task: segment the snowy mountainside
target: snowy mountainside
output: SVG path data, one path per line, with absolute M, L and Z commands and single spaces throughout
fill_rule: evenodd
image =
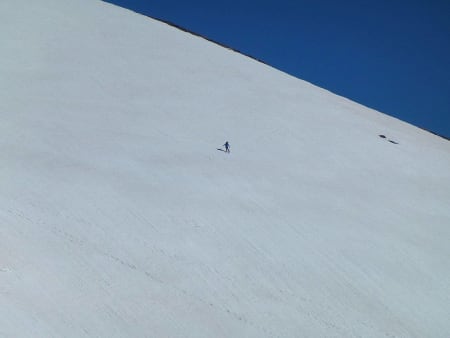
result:
M 450 144 L 446 141 L 403 122 L 367 108 L 205 40 L 127 10 L 95 0 L 5 0 L 0 3 L 0 164 L 0 336 L 11 337 L 450 337 L 450 295 Z M 216 150 L 227 139 L 231 144 L 231 155 Z

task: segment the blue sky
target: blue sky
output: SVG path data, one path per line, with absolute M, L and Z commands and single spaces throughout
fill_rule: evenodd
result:
M 171 22 L 264 61 L 274 67 L 355 101 L 435 133 L 450 137 L 450 0 L 375 1 L 297 0 L 255 0 L 251 1 L 239 0 L 216 1 L 196 0 L 187 1 L 173 0 L 108 0 L 108 2 L 157 18 Z

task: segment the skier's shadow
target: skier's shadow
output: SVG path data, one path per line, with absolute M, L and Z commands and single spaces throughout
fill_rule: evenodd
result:
M 224 149 L 218 148 L 216 149 L 223 152 L 226 152 Z

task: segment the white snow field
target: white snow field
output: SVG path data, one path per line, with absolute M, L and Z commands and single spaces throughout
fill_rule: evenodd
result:
M 97 0 L 1 0 L 0 11 L 0 337 L 450 337 L 450 143 L 434 135 L 316 87 L 235 52 L 136 13 Z M 217 150 L 227 140 L 231 143 L 231 155 Z

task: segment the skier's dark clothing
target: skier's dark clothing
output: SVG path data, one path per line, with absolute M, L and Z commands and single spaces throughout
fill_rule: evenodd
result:
M 228 154 L 230 151 L 230 146 L 228 141 L 226 141 L 225 145 L 224 143 L 225 149 L 225 150 Z

